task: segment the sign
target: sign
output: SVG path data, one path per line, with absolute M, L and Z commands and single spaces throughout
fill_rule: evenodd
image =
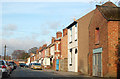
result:
M 98 49 L 93 49 L 93 53 L 102 53 L 102 48 L 96 48 Z

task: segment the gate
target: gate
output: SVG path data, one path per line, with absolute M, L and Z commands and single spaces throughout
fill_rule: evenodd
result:
M 59 68 L 59 59 L 56 59 L 56 69 L 58 72 Z

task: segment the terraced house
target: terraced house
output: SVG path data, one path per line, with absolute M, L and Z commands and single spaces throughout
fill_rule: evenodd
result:
M 118 43 L 120 36 L 120 7 L 118 7 L 114 4 L 112 2 L 108 2 L 102 5 L 96 5 L 96 10 L 95 8 L 94 13 L 91 19 L 91 21 L 89 27 L 89 74 L 93 76 L 106 77 L 106 76 L 109 77 L 116 77 L 117 75 L 117 66 L 116 62 L 117 60 L 116 51 L 117 51 L 116 47 L 118 44 Z
M 41 49 L 40 47 L 36 55 L 38 54 L 40 55 L 36 56 L 36 60 L 38 59 L 40 63 L 47 67 L 48 65 L 52 67 L 55 70 L 60 71 L 67 71 L 78 72 L 89 75 L 93 76 L 104 77 L 117 77 L 118 71 L 120 71 L 118 67 L 118 65 L 116 61 L 120 61 L 117 56 L 116 53 L 118 51 L 117 48 L 118 43 L 119 45 L 120 39 L 120 7 L 118 7 L 114 4 L 111 2 L 109 1 L 102 5 L 96 5 L 96 9 L 95 9 L 77 20 L 74 20 L 69 26 L 64 29 L 63 30 L 63 35 L 62 37 L 62 32 L 58 32 L 56 33 L 56 37 L 52 37 L 52 40 L 50 45 L 43 45 Z M 35 58 L 34 59 L 35 55 L 33 54 L 32 54 L 28 62 L 34 62 Z
M 63 28 L 63 35 L 61 39 L 61 55 L 60 66 L 60 70 L 63 71 L 68 71 L 68 31 L 66 27 L 64 30 Z
M 78 36 L 77 38 L 78 34 L 78 31 L 77 33 L 78 27 L 77 22 L 75 21 L 72 23 L 67 27 L 68 31 L 68 71 L 78 72 Z

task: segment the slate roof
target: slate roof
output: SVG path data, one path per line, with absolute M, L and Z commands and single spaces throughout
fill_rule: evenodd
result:
M 75 20 L 74 22 L 70 24 L 67 28 L 68 29 L 77 23 Z
M 105 3 L 106 4 L 99 6 L 101 5 L 96 5 L 96 6 L 100 12 L 101 12 L 105 19 L 107 19 L 109 21 L 120 21 L 120 7 L 114 6 L 112 2 L 112 5 L 111 2 L 109 2 Z

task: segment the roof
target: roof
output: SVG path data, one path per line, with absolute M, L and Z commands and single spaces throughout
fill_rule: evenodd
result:
M 109 21 L 120 21 L 120 7 L 117 7 L 116 5 L 111 2 L 108 2 L 102 5 L 96 5 L 96 6 L 101 13 L 104 17 L 106 19 Z
M 75 20 L 74 22 L 70 24 L 67 28 L 68 29 L 77 23 Z

